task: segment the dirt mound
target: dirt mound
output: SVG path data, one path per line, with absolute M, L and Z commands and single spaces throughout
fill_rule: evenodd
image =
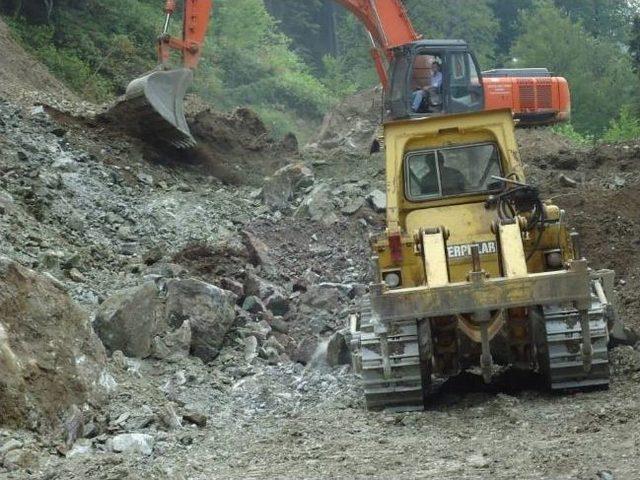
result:
M 376 136 L 383 112 L 382 99 L 382 92 L 380 86 L 372 89 L 366 90 L 347 98 L 325 116 L 322 127 L 314 140 L 310 144 L 325 149 L 340 147 L 362 151 L 368 151 Z
M 298 156 L 298 145 L 294 135 L 289 135 L 280 141 L 273 139 L 257 113 L 247 108 L 239 108 L 229 113 L 221 113 L 208 109 L 191 116 L 188 120 L 192 133 L 198 142 L 198 147 L 190 153 L 193 158 L 211 166 L 214 171 L 235 179 L 235 183 L 261 184 L 264 177 L 270 175 L 279 168 L 289 163 L 291 158 Z
M 61 102 L 77 100 L 76 96 L 61 82 L 51 74 L 52 73 L 14 40 L 8 27 L 4 22 L 0 20 L 0 62 L 0 95 L 13 101 L 25 105 L 29 105 L 47 98 Z
M 584 253 L 593 268 L 610 268 L 615 270 L 619 278 L 618 289 L 620 300 L 620 312 L 628 326 L 639 328 L 640 301 L 637 297 L 637 292 L 640 287 L 640 259 L 636 254 L 640 241 L 640 198 L 637 194 L 640 174 L 640 143 L 608 144 L 599 145 L 592 148 L 567 148 L 562 141 L 554 143 L 552 139 L 550 146 L 537 150 L 533 148 L 529 151 L 527 161 L 527 180 L 541 189 L 544 198 L 550 198 L 567 212 L 570 224 L 581 234 Z M 533 146 L 539 140 L 535 137 L 526 139 Z M 526 135 L 540 134 L 534 131 Z
M 568 154 L 575 154 L 579 150 L 573 141 L 565 137 L 554 132 L 549 128 L 517 128 L 516 135 L 522 160 L 526 163 L 545 157 L 561 156 Z

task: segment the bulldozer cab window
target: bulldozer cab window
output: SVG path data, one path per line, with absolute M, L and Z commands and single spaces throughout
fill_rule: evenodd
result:
M 409 153 L 406 157 L 405 164 L 405 185 L 407 198 L 411 201 L 419 201 L 450 196 L 493 192 L 502 188 L 502 184 L 494 180 L 491 176 L 501 176 L 500 156 L 497 148 L 493 143 L 482 144 L 459 147 Z

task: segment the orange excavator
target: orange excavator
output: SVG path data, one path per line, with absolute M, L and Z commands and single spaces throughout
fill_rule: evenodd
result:
M 564 78 L 552 76 L 545 68 L 525 69 L 503 69 L 481 72 L 475 56 L 464 40 L 424 40 L 414 29 L 402 0 L 335 0 L 357 16 L 367 29 L 372 45 L 371 51 L 379 77 L 385 91 L 387 116 L 391 119 L 398 119 L 455 113 L 510 108 L 515 119 L 522 125 L 546 125 L 566 121 L 570 118 L 571 106 L 568 82 Z M 181 40 L 168 34 L 171 19 L 177 9 L 176 0 L 166 0 L 164 28 L 157 42 L 159 67 L 152 72 L 131 82 L 123 99 L 112 110 L 127 129 L 143 137 L 153 137 L 182 149 L 196 145 L 184 115 L 184 96 L 193 79 L 193 72 L 200 59 L 214 0 L 183 0 L 183 34 Z M 182 68 L 171 68 L 169 64 L 171 50 L 179 51 L 182 58 Z

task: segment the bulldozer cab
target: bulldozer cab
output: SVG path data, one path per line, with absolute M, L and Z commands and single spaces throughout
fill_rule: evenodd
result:
M 448 271 L 451 281 L 464 281 L 470 269 L 471 257 L 470 244 L 480 245 L 483 268 L 497 276 L 500 272 L 496 239 L 491 227 L 498 218 L 498 211 L 486 207 L 486 200 L 507 190 L 510 186 L 502 179 L 507 177 L 519 181 L 524 180 L 512 126 L 513 122 L 509 110 L 472 114 L 462 114 L 430 119 L 419 119 L 389 122 L 385 127 L 385 138 L 389 189 L 387 219 L 390 229 L 412 236 L 423 230 L 445 227 L 450 235 L 447 242 Z M 405 286 L 419 286 L 427 280 L 421 260 L 414 263 L 408 262 L 403 265 Z
M 394 49 L 394 57 L 390 66 L 390 90 L 387 102 L 387 109 L 391 119 L 398 119 L 456 113 L 480 111 L 484 109 L 484 96 L 481 73 L 476 59 L 464 40 L 424 40 Z M 440 81 L 433 82 L 434 76 L 441 75 Z

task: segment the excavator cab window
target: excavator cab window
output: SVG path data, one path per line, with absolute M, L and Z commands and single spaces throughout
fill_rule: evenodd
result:
M 484 106 L 483 90 L 479 70 L 474 58 L 469 52 L 459 51 L 451 51 L 447 57 L 446 79 L 448 99 L 447 104 L 447 109 L 448 113 L 457 113 L 482 110 Z
M 431 115 L 480 111 L 484 109 L 484 95 L 481 75 L 475 58 L 467 47 L 442 45 L 410 45 L 395 49 L 390 67 L 390 90 L 387 105 L 388 112 L 391 119 L 400 119 L 410 117 L 421 117 Z M 434 82 L 434 76 L 440 80 Z

